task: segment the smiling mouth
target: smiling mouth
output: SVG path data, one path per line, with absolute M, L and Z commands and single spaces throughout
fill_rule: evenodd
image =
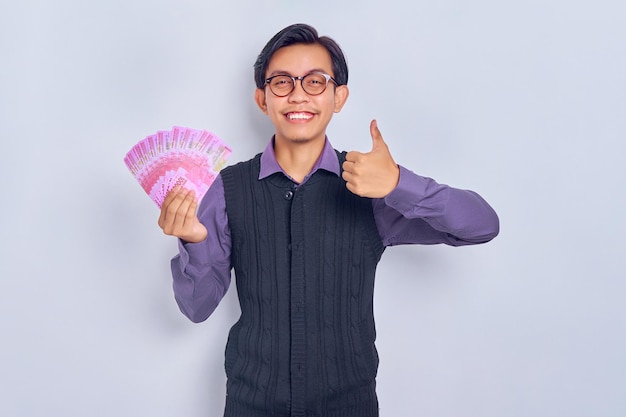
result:
M 308 120 L 312 119 L 314 115 L 312 113 L 306 112 L 290 112 L 286 114 L 286 117 L 290 120 L 296 121 L 297 120 Z

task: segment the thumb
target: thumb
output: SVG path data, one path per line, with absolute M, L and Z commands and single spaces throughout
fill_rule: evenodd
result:
M 377 126 L 377 122 L 374 118 L 370 124 L 370 132 L 372 139 L 372 152 L 376 151 L 386 146 L 381 133 Z

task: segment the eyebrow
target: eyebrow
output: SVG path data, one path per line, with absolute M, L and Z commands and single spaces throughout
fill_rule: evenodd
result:
M 278 75 L 285 75 L 292 76 L 292 74 L 287 71 L 281 70 L 276 70 L 269 74 L 266 78 L 269 78 Z M 315 68 L 310 70 L 304 74 L 302 75 L 304 76 L 317 72 L 328 74 L 330 75 L 327 71 L 321 68 Z

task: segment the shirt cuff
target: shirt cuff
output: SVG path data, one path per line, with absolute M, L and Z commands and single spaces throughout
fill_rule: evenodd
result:
M 186 266 L 190 266 L 197 270 L 201 269 L 203 267 L 209 265 L 196 261 L 202 259 L 207 259 L 206 255 L 207 251 L 206 244 L 207 240 L 205 239 L 204 241 L 196 243 L 185 242 L 178 238 L 178 244 L 180 257 L 182 265 L 184 270 Z

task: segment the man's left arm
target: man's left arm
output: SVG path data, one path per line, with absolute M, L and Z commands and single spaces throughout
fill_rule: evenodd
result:
M 377 225 L 385 246 L 416 243 L 428 244 L 443 243 L 455 246 L 484 243 L 494 238 L 499 233 L 499 222 L 497 214 L 483 198 L 473 191 L 456 189 L 436 182 L 432 179 L 420 176 L 396 164 L 378 128 L 375 119 L 370 123 L 370 131 L 372 138 L 372 149 L 369 153 L 349 152 L 343 165 L 343 177 L 349 190 L 359 196 L 372 198 Z
M 499 232 L 499 219 L 492 207 L 478 194 L 469 190 L 462 190 L 438 183 L 433 179 L 420 176 L 400 166 L 400 179 L 393 191 L 383 198 L 373 199 L 374 213 L 379 232 L 386 246 L 402 244 L 432 244 L 443 243 L 456 246 L 484 243 L 496 237 Z

